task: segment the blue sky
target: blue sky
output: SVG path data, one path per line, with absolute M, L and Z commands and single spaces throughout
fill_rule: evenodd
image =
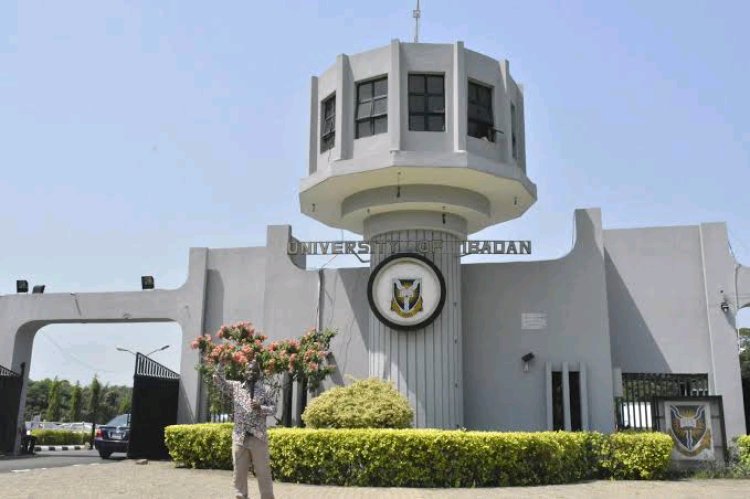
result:
M 298 213 L 297 182 L 306 172 L 309 78 L 331 65 L 339 52 L 353 53 L 412 37 L 411 1 L 354 2 L 350 1 L 199 2 L 195 1 L 5 1 L 0 4 L 0 173 L 0 293 L 14 293 L 16 278 L 47 284 L 47 292 L 138 290 L 140 275 L 154 274 L 158 287 L 173 288 L 185 281 L 189 248 L 263 245 L 268 224 L 289 223 L 301 239 L 332 239 L 342 235 Z M 422 42 L 464 41 L 467 47 L 510 62 L 512 74 L 525 88 L 528 175 L 538 186 L 538 202 L 521 219 L 485 230 L 473 237 L 533 239 L 536 259 L 556 258 L 570 250 L 574 208 L 601 207 L 606 228 L 728 222 L 732 247 L 740 260 L 750 265 L 750 111 L 748 62 L 750 3 L 737 1 L 521 2 L 424 0 Z M 115 345 L 146 351 L 172 344 L 154 357 L 176 369 L 180 334 L 176 325 L 85 326 L 51 326 L 40 331 L 34 346 L 31 377 L 58 376 L 87 383 L 96 370 L 109 383 L 130 383 L 133 356 L 115 350 Z M 343 257 L 334 265 L 356 265 Z

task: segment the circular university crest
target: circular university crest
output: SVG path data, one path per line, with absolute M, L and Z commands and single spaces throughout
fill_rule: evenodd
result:
M 427 326 L 441 313 L 445 300 L 445 281 L 440 271 L 433 262 L 421 255 L 414 253 L 397 253 L 386 258 L 378 264 L 372 272 L 368 284 L 368 298 L 371 309 L 381 322 L 394 329 L 413 330 Z

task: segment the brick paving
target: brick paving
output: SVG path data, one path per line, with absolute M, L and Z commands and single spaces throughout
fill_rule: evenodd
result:
M 118 497 L 139 498 L 232 498 L 231 471 L 179 469 L 169 462 L 151 462 L 145 465 L 137 465 L 131 459 L 105 466 L 82 466 L 33 470 L 23 473 L 3 473 L 0 477 L 0 498 L 69 498 L 73 499 Z M 530 497 L 578 498 L 585 497 L 613 499 L 637 497 L 648 498 L 750 498 L 750 480 L 688 480 L 663 482 L 598 481 L 577 484 L 518 488 L 457 489 L 357 488 L 301 485 L 282 483 L 275 483 L 276 499 L 454 499 L 476 499 Z M 251 497 L 257 498 L 257 484 L 251 479 L 250 487 Z

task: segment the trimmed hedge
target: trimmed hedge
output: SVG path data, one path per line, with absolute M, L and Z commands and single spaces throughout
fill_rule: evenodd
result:
M 671 437 L 663 433 L 656 433 L 644 432 L 642 433 L 616 433 L 603 440 L 603 448 L 599 453 L 601 457 L 599 465 L 603 475 L 616 479 L 663 479 L 670 464 L 673 442 Z
M 750 435 L 746 435 L 738 437 L 737 441 L 739 454 L 739 460 L 742 465 L 750 467 Z
M 90 440 L 90 433 L 84 432 L 77 432 L 66 430 L 35 429 L 31 431 L 31 435 L 37 437 L 36 445 L 81 445 L 88 444 Z
M 510 433 L 451 431 L 423 429 L 307 429 L 275 428 L 268 431 L 272 470 L 276 480 L 303 483 L 364 486 L 459 487 L 555 484 L 573 482 L 591 478 L 651 479 L 664 477 L 669 465 L 672 446 L 671 438 L 664 434 L 617 434 L 609 436 L 591 432 L 560 432 Z M 231 469 L 231 423 L 210 424 L 168 426 L 166 430 L 166 443 L 174 462 L 191 467 Z
M 413 411 L 407 398 L 397 390 L 393 384 L 378 378 L 369 378 L 356 381 L 350 385 L 329 389 L 311 401 L 302 415 L 303 420 L 309 428 L 408 428 L 412 426 Z
M 165 427 L 165 443 L 173 460 L 178 463 L 189 467 L 203 469 L 207 468 L 226 469 L 233 469 L 231 452 L 233 423 L 203 423 L 205 424 L 181 425 L 174 425 Z

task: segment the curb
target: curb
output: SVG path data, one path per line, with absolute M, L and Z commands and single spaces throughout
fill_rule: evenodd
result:
M 55 451 L 59 450 L 63 451 L 78 450 L 89 450 L 88 445 L 60 445 L 52 446 L 44 445 L 42 446 L 35 446 L 35 451 Z

